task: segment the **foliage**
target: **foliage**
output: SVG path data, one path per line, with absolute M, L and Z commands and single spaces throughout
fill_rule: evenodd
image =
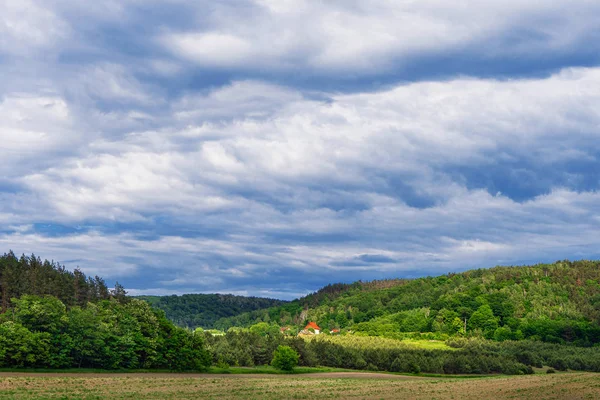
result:
M 288 371 L 292 371 L 295 366 L 298 365 L 299 355 L 295 350 L 288 346 L 280 345 L 273 353 L 273 357 L 270 364 L 274 367 L 281 370 Z
M 193 329 L 200 327 L 207 329 L 213 328 L 216 321 L 222 318 L 228 317 L 255 310 L 278 306 L 286 303 L 285 301 L 265 298 L 217 294 L 187 294 L 180 296 L 173 295 L 169 296 L 139 296 L 139 298 L 148 302 L 154 307 L 165 311 L 167 317 L 172 321 L 179 326 Z
M 219 362 L 234 366 L 250 367 L 271 364 L 274 350 L 281 346 L 289 346 L 297 352 L 299 365 L 305 367 L 324 366 L 338 368 L 363 370 L 369 368 L 375 370 L 411 373 L 458 374 L 485 374 L 492 373 L 515 374 L 533 374 L 533 367 L 550 366 L 557 369 L 568 369 L 600 372 L 600 347 L 586 348 L 530 341 L 526 340 L 497 342 L 483 339 L 453 338 L 446 343 L 408 340 L 401 341 L 379 337 L 370 337 L 351 335 L 317 335 L 304 338 L 288 337 L 279 334 L 272 336 L 264 336 L 245 330 L 230 330 L 223 336 L 206 335 L 207 347 L 215 364 Z
M 0 316 L 0 367 L 76 368 L 129 369 L 133 368 L 188 370 L 203 370 L 211 364 L 210 354 L 205 349 L 203 334 L 195 334 L 174 326 L 161 311 L 152 309 L 146 302 L 134 299 L 123 303 L 115 299 L 89 303 L 85 307 L 75 306 L 69 309 L 58 299 L 52 296 L 25 295 L 19 299 L 12 299 L 12 309 Z
M 410 280 L 392 280 L 330 285 L 308 296 L 282 305 L 218 320 L 214 325 L 223 331 L 233 326 L 247 327 L 262 322 L 284 326 L 302 326 L 308 321 L 314 321 L 323 328 L 336 328 L 361 334 L 399 339 L 425 333 L 437 339 L 460 336 L 489 338 L 500 341 L 528 339 L 553 343 L 572 343 L 579 346 L 591 346 L 600 342 L 600 261 L 584 261 L 563 261 L 526 267 L 499 267 Z
M 84 306 L 89 302 L 105 300 L 115 296 L 124 301 L 126 293 L 120 284 L 115 283 L 115 290 L 109 291 L 103 279 L 97 276 L 93 277 L 87 277 L 77 267 L 73 272 L 66 270 L 64 266 L 47 260 L 43 261 L 34 255 L 27 257 L 23 255 L 18 259 L 12 251 L 0 257 L 0 309 L 3 313 L 10 307 L 12 298 L 18 298 L 26 294 L 39 296 L 46 295 L 52 295 L 68 307 L 73 306 Z

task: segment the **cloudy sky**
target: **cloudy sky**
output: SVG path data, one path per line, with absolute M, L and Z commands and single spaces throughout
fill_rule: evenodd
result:
M 451 2 L 444 0 L 227 0 L 213 1 L 153 0 L 0 0 L 0 252 L 31 253 L 122 283 L 133 294 L 221 292 L 291 299 L 333 282 L 433 275 L 473 268 L 600 257 L 600 2 L 589 0 L 463 0 Z

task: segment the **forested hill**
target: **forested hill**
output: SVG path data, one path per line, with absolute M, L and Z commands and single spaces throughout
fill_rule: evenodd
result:
M 311 295 L 281 306 L 239 315 L 217 321 L 214 326 L 223 330 L 233 326 L 249 326 L 261 321 L 273 324 L 301 327 L 307 320 L 316 321 L 323 329 L 339 328 L 370 335 L 397 337 L 408 332 L 430 332 L 437 335 L 476 334 L 499 340 L 529 338 L 552 342 L 575 342 L 582 345 L 600 343 L 600 261 L 561 261 L 556 263 L 522 267 L 500 267 L 467 271 L 462 273 L 408 280 L 393 280 L 331 285 Z
M 114 289 L 109 290 L 103 279 L 97 276 L 88 278 L 78 268 L 71 272 L 61 265 L 47 260 L 43 261 L 34 255 L 17 257 L 11 252 L 0 257 L 0 290 L 2 309 L 0 313 L 0 368 L 56 368 L 151 369 L 200 370 L 210 366 L 210 355 L 205 349 L 203 338 L 175 325 L 167 319 L 161 310 L 154 309 L 146 302 L 128 297 L 123 287 L 116 282 Z
M 0 257 L 0 308 L 3 313 L 10 306 L 12 298 L 19 298 L 23 295 L 50 295 L 56 297 L 67 306 L 84 306 L 89 302 L 94 302 L 107 299 L 114 295 L 124 297 L 126 293 L 122 286 L 116 283 L 112 294 L 103 279 L 97 276 L 87 277 L 82 271 L 77 268 L 73 271 L 68 270 L 60 264 L 46 260 L 42 260 L 34 255 L 18 257 L 11 251 Z
M 180 296 L 173 295 L 169 296 L 139 296 L 138 298 L 146 301 L 154 307 L 165 311 L 167 318 L 179 326 L 190 328 L 202 327 L 207 329 L 212 328 L 214 324 L 218 319 L 256 310 L 283 305 L 285 301 L 267 298 L 237 296 L 229 294 L 188 294 Z

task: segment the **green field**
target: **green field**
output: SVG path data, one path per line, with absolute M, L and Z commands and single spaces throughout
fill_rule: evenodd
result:
M 322 340 L 346 346 L 368 348 L 395 349 L 397 348 L 433 350 L 441 350 L 454 351 L 456 349 L 447 345 L 444 341 L 436 340 L 422 340 L 410 339 L 398 340 L 380 337 L 364 336 L 352 335 L 346 336 L 342 335 L 334 336 L 318 335 L 320 336 L 308 336 L 303 338 L 306 340 Z
M 349 373 L 344 372 L 303 375 L 278 375 L 272 376 L 244 375 L 129 374 L 29 374 L 17 376 L 6 373 L 0 374 L 0 398 L 5 399 L 222 399 L 303 399 L 312 397 L 322 399 L 492 399 L 496 400 L 511 399 L 600 399 L 600 375 L 590 373 L 572 373 L 510 377 L 493 377 L 474 379 L 426 378 L 392 375 Z

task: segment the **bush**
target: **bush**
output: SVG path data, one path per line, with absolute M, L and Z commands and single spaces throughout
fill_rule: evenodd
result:
M 553 374 L 557 372 L 553 369 L 553 368 L 549 368 L 546 372 L 548 374 Z
M 292 371 L 294 367 L 298 365 L 299 355 L 295 350 L 288 346 L 284 346 L 280 345 L 273 353 L 273 358 L 271 362 L 271 365 L 276 368 L 285 371 Z
M 367 366 L 367 370 L 370 371 L 379 371 L 379 368 L 375 365 L 371 363 L 370 362 Z
M 420 367 L 416 362 L 412 361 L 408 363 L 408 371 L 411 373 L 418 374 L 421 372 L 421 368 Z

